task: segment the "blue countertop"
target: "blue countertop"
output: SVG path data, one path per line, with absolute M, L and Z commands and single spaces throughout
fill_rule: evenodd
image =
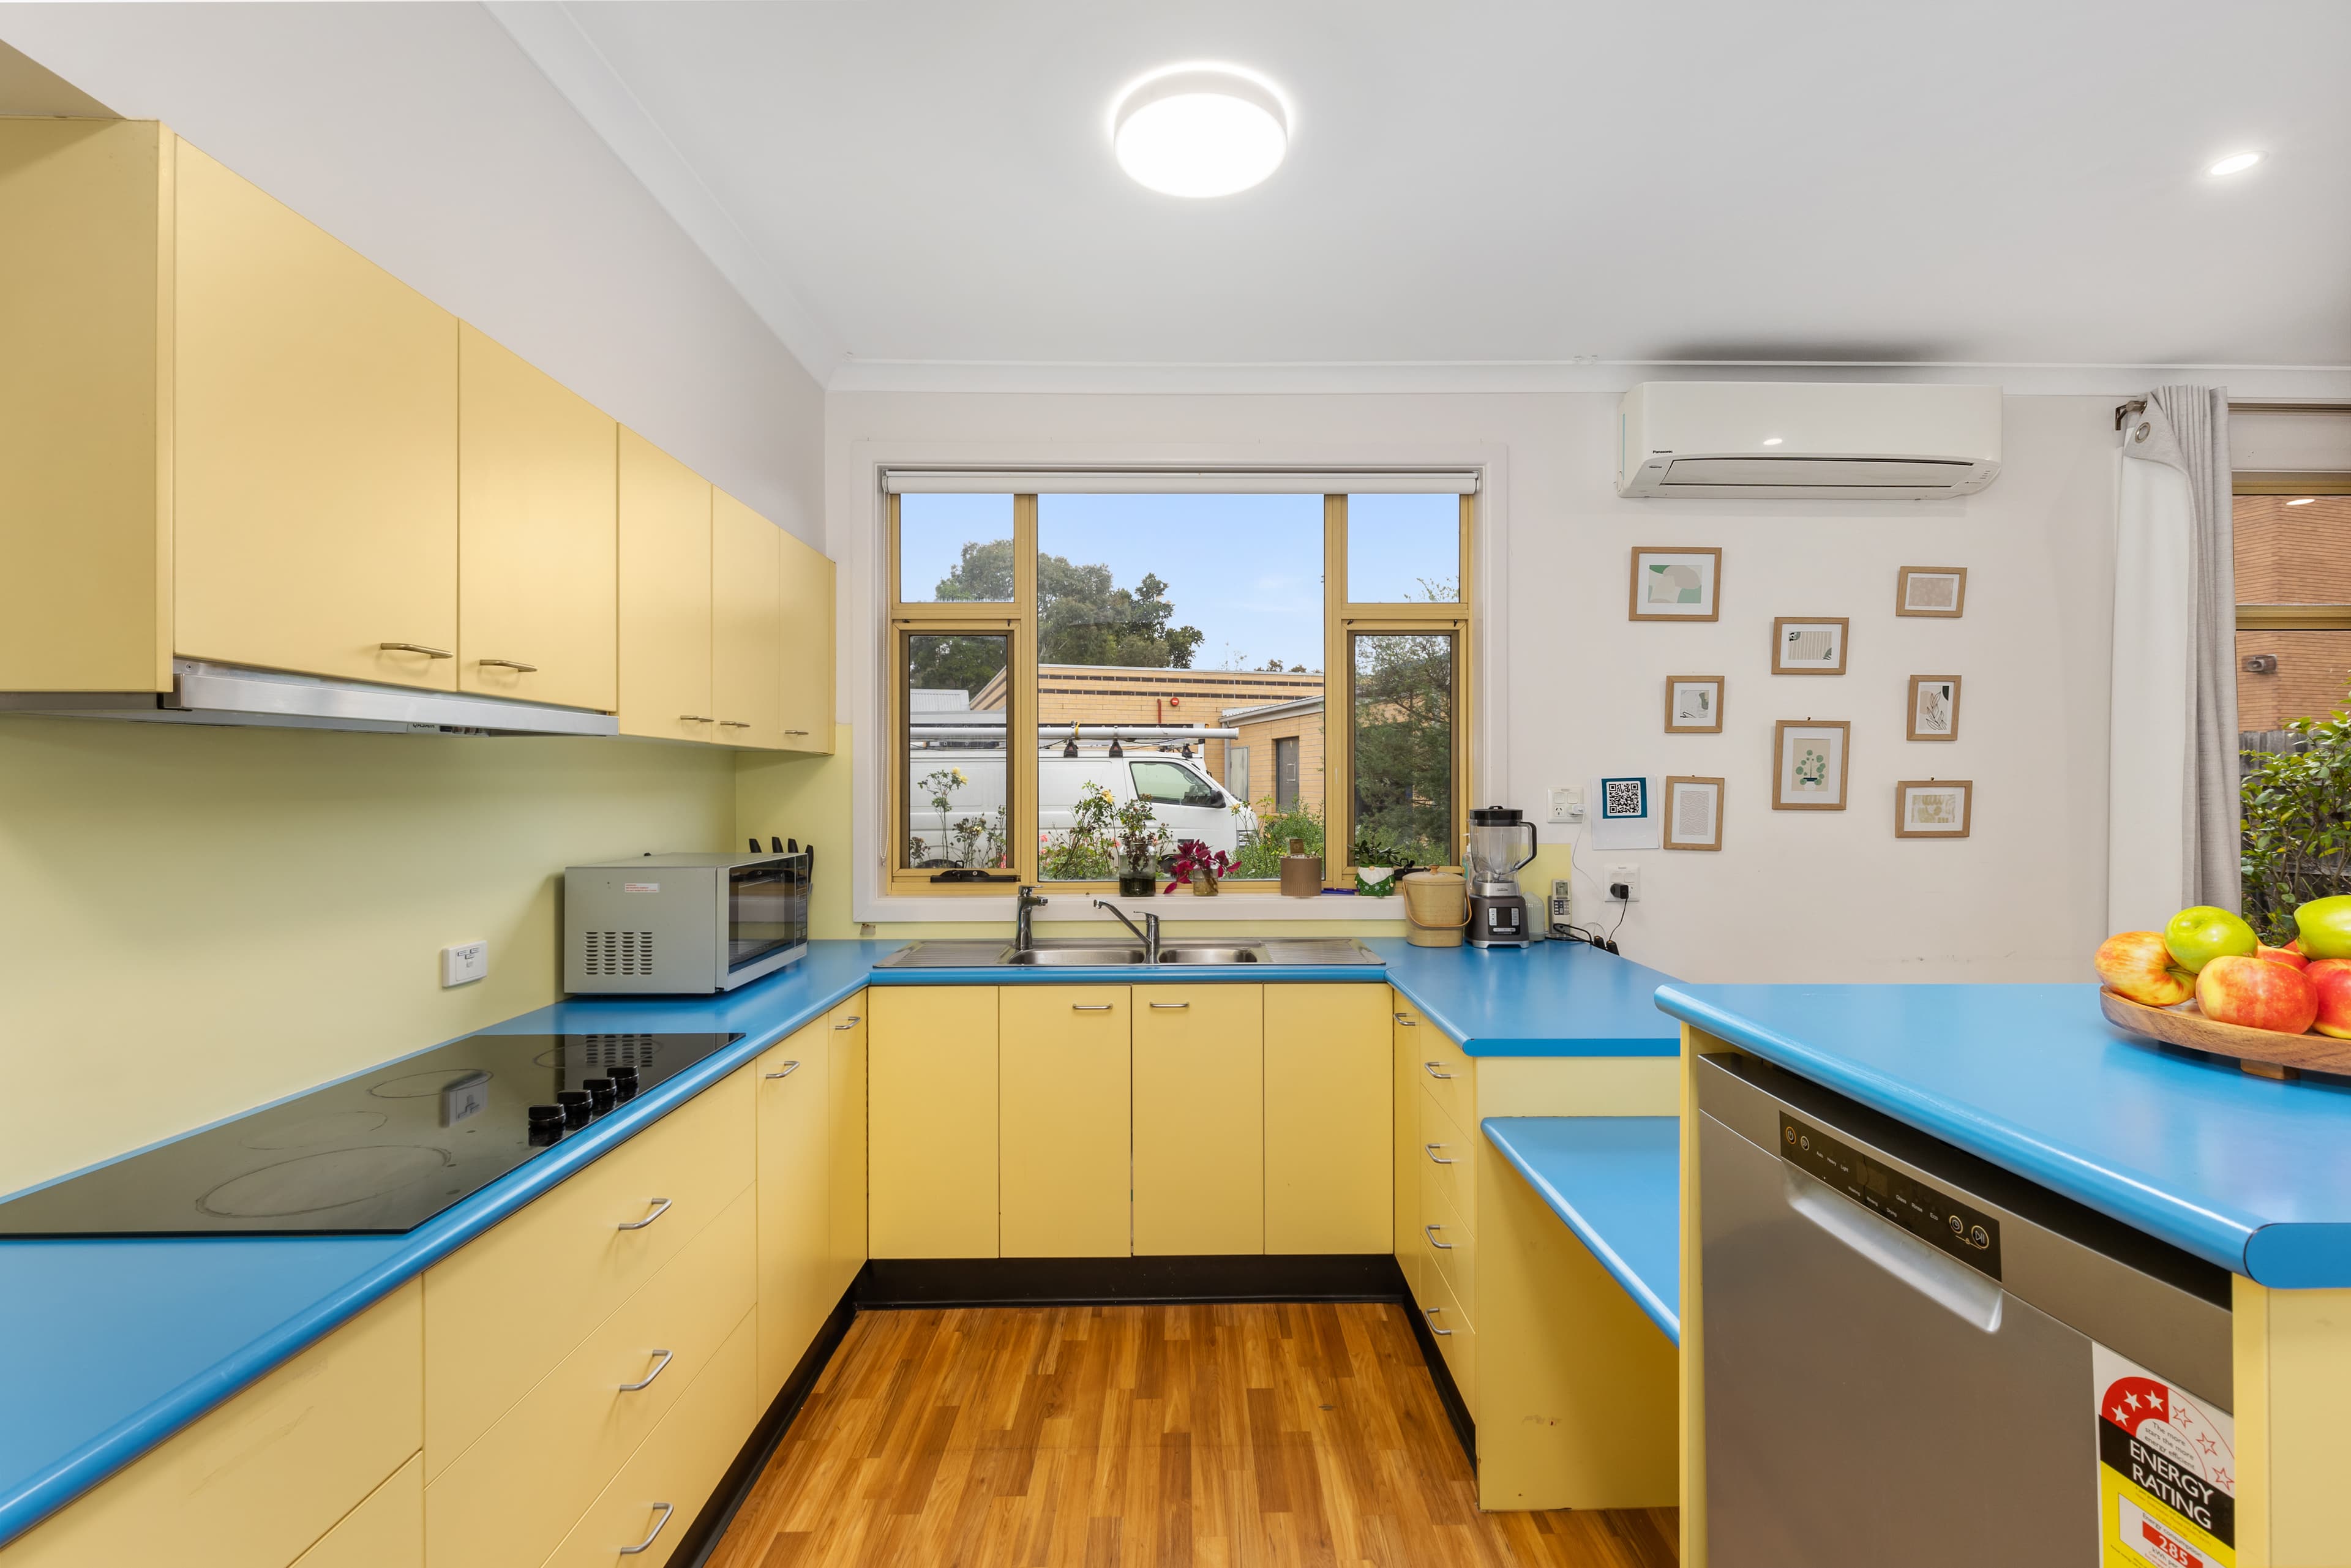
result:
M 1669 1339 L 1679 1343 L 1679 1118 L 1669 1116 L 1486 1118 L 1480 1125 L 1489 1142 L 1500 1152 Z
M 737 1031 L 745 1039 L 657 1087 L 411 1232 L 394 1237 L 0 1241 L 0 1342 L 43 1348 L 17 1370 L 0 1433 L 0 1543 L 8 1541 L 672 1109 L 869 984 L 1133 982 L 1132 970 L 875 970 L 899 943 L 824 941 L 791 968 L 725 996 L 695 998 L 573 998 L 489 1027 L 488 1032 Z M 1672 1054 L 1676 1034 L 1645 1000 L 1662 976 L 1581 945 L 1552 944 L 1525 952 L 1416 949 L 1400 940 L 1371 943 L 1388 968 L 1296 967 L 1217 975 L 1236 980 L 1390 980 L 1438 1025 L 1476 1052 L 1523 1055 Z M 1648 1017 L 1646 1035 L 1627 1021 L 1635 990 Z
M 2139 1041 L 2104 1021 L 2094 985 L 1686 986 L 1669 983 L 1656 994 L 1658 1008 L 1714 1035 L 2241 1275 L 2278 1288 L 2351 1288 L 2351 1087 L 2314 1080 L 2283 1082 L 2245 1074 L 2233 1063 Z

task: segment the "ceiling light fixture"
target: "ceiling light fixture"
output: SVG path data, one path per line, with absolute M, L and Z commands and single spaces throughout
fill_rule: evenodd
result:
M 1196 62 L 1165 68 L 1134 82 L 1120 95 L 1110 120 L 1113 143 L 1120 166 L 1136 182 L 1162 193 L 1188 198 L 1219 197 L 1250 188 L 1270 176 L 1285 156 L 1290 117 L 1287 103 L 1272 84 L 1253 72 L 1228 66 Z
M 2242 172 L 2262 162 L 2262 154 L 2257 152 L 2247 151 L 2226 156 L 2209 166 L 2206 172 L 2209 176 L 2222 177 Z
M 2307 506 L 2314 503 L 2316 497 L 2306 497 L 2287 501 L 2285 505 L 2291 507 Z
M 1761 444 L 1765 446 L 1775 446 L 1782 444 L 1783 438 L 1779 436 L 1764 438 Z

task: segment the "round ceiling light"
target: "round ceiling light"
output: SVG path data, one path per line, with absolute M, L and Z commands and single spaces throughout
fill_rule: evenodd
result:
M 2236 153 L 2220 159 L 2209 166 L 2206 172 L 2210 176 L 2223 177 L 2245 172 L 2261 162 L 2262 154 L 2258 152 L 2248 151 Z
M 1255 75 L 1228 66 L 1192 64 L 1165 68 L 1133 84 L 1121 95 L 1112 116 L 1113 144 L 1121 167 L 1142 185 L 1164 193 L 1189 199 L 1234 194 L 1261 183 L 1280 164 L 1286 152 L 1290 118 L 1286 103 L 1271 85 Z

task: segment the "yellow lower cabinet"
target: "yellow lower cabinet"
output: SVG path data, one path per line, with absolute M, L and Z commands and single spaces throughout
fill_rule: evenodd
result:
M 1479 1406 L 1475 1373 L 1477 1340 L 1475 1326 L 1447 1289 L 1441 1271 L 1431 1267 L 1427 1274 L 1426 1291 L 1420 1307 L 1470 1418 L 1476 1420 Z
M 1418 1186 L 1420 1166 L 1418 1102 L 1418 1029 L 1408 1025 L 1405 1014 L 1399 1009 L 1393 1018 L 1393 1134 L 1391 1176 L 1394 1214 L 1394 1250 L 1408 1289 L 1417 1294 L 1416 1266 L 1425 1250 L 1425 1238 L 1420 1228 Z M 1401 998 L 1390 994 L 1394 1006 L 1402 1009 Z
M 290 1360 L 0 1552 L 5 1568 L 110 1568 L 117 1564 L 170 1564 L 172 1568 L 286 1568 L 415 1455 L 421 1442 L 420 1294 L 413 1281 Z
M 1428 1212 L 1433 1203 L 1441 1202 L 1459 1221 L 1473 1228 L 1477 1224 L 1475 1179 L 1478 1145 L 1434 1100 L 1423 1094 L 1419 1102 L 1419 1176 L 1422 1186 L 1423 1221 L 1439 1217 Z
M 754 1306 L 755 1201 L 747 1191 L 596 1330 L 471 1448 L 428 1484 L 425 1496 L 426 1560 L 432 1568 L 505 1568 L 542 1562 L 685 1389 L 702 1374 Z M 740 1375 L 742 1399 L 750 1398 L 752 1370 L 746 1365 Z
M 420 1568 L 423 1562 L 423 1462 L 421 1453 L 414 1456 L 298 1559 L 294 1568 Z
M 829 1133 L 830 1184 L 829 1257 L 825 1282 L 828 1312 L 850 1287 L 867 1259 L 867 1098 L 866 993 L 861 992 L 834 1010 L 829 1020 L 831 1116 Z
M 1134 987 L 1134 1252 L 1137 1255 L 1254 1254 L 1264 1250 L 1264 986 L 1208 983 Z
M 758 1396 L 762 1407 L 773 1399 L 807 1347 L 830 1304 L 823 1297 L 830 1272 L 829 1152 L 831 1027 L 821 1020 L 805 1027 L 758 1059 Z
M 996 987 L 915 987 L 876 988 L 868 992 L 869 1200 L 870 1247 L 874 1258 L 998 1257 L 998 995 Z
M 755 1424 L 750 1385 L 756 1356 L 754 1326 L 747 1318 L 545 1562 L 545 1568 L 662 1568 L 712 1493 Z
M 1387 987 L 1364 984 L 1274 985 L 1264 989 L 1264 1111 L 1265 1251 L 1275 1254 L 1381 1253 L 1393 1246 L 1391 1019 Z
M 1460 1310 L 1473 1323 L 1476 1320 L 1476 1237 L 1474 1229 L 1460 1218 L 1442 1195 L 1440 1182 L 1433 1167 L 1424 1166 L 1420 1213 L 1428 1264 Z
M 1005 1257 L 1125 1257 L 1131 1250 L 1130 994 L 1127 987 L 1005 987 L 999 990 L 1000 1069 L 1000 1252 Z

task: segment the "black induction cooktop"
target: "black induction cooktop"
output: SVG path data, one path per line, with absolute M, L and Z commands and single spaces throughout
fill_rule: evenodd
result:
M 0 1239 L 31 1238 L 402 1234 L 742 1036 L 716 1033 L 486 1034 L 471 1036 L 0 1203 Z

